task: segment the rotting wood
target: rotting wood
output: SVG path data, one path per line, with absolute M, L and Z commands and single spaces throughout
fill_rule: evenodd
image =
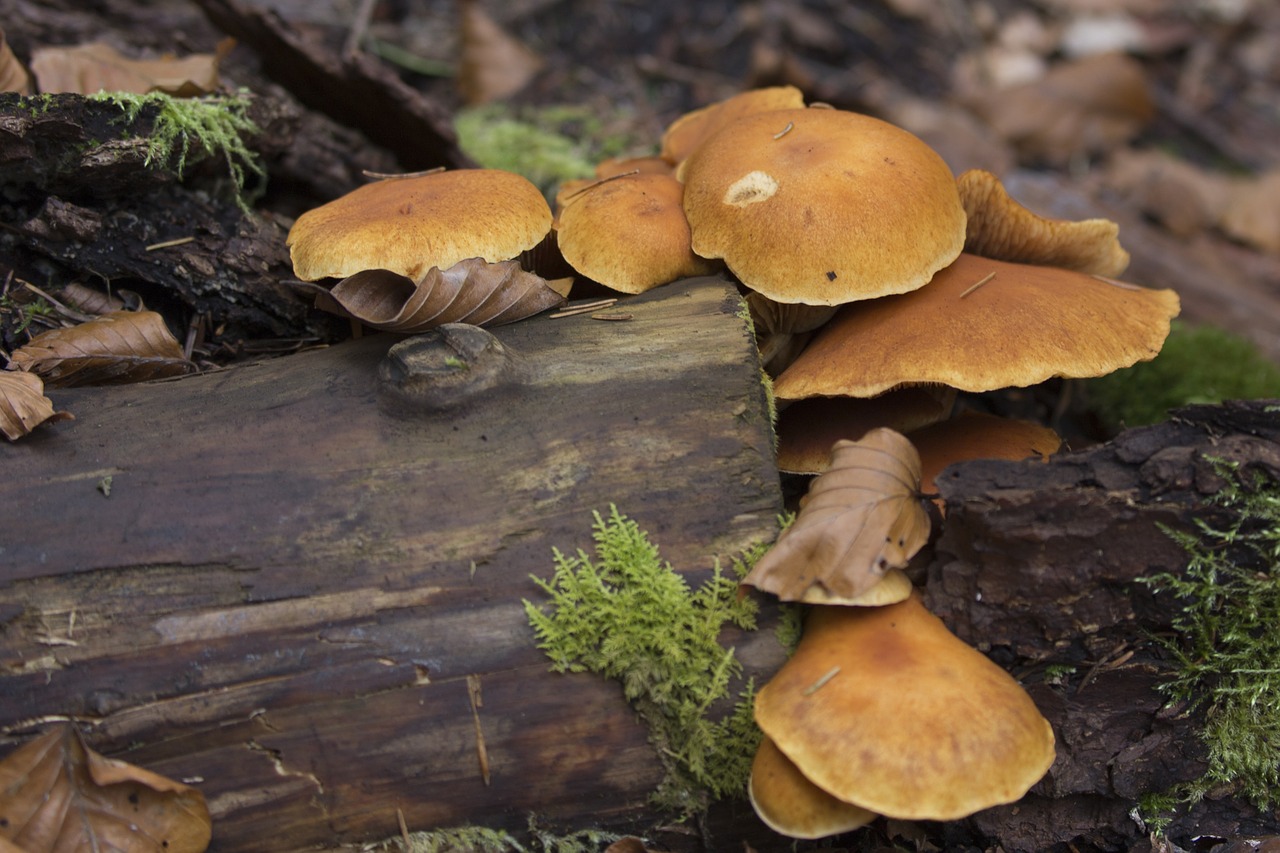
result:
M 1162 572 L 1182 573 L 1189 557 L 1162 528 L 1193 531 L 1197 520 L 1223 525 L 1225 511 L 1208 500 L 1223 484 L 1210 458 L 1224 459 L 1280 477 L 1280 423 L 1273 400 L 1186 408 L 1165 424 L 1125 432 L 1107 444 L 1040 463 L 972 462 L 950 468 L 937 481 L 947 504 L 946 523 L 927 573 L 926 603 L 961 637 L 1019 674 L 1058 736 L 1058 758 L 1047 777 L 1018 803 L 986 810 L 965 822 L 975 837 L 1011 851 L 1057 849 L 1129 850 L 1146 841 L 1147 833 L 1132 815 L 1140 797 L 1200 778 L 1207 766 L 1201 737 L 1204 708 L 1166 707 L 1167 697 L 1158 691 L 1172 665 L 1152 638 L 1169 632 L 1179 603 L 1170 595 L 1157 595 L 1136 579 Z M 1168 829 L 1169 838 L 1186 842 L 1193 837 L 1233 839 L 1280 835 L 1280 821 L 1222 787 L 1190 809 L 1180 810 Z M 1053 685 L 1043 677 L 1050 664 L 1071 668 L 1074 674 Z
M 627 301 L 630 324 L 539 317 L 493 331 L 524 369 L 521 380 L 437 414 L 387 414 L 379 404 L 374 375 L 391 336 L 374 336 L 322 350 L 169 383 L 60 392 L 57 401 L 77 413 L 73 429 L 47 428 L 8 448 L 2 494 L 6 531 L 0 562 L 0 726 L 11 744 L 30 734 L 35 719 L 64 713 L 84 722 L 94 748 L 178 779 L 198 778 L 214 813 L 217 850 L 272 850 L 396 835 L 398 808 L 412 830 L 472 822 L 519 830 L 531 811 L 564 825 L 635 827 L 655 818 L 645 801 L 661 774 L 651 747 L 616 685 L 593 676 L 551 674 L 520 606 L 541 594 L 528 575 L 550 576 L 553 549 L 590 548 L 591 512 L 615 504 L 647 530 L 674 567 L 700 581 L 713 562 L 774 533 L 780 500 L 763 391 L 741 300 L 722 279 L 678 283 Z M 768 631 L 729 638 L 752 673 L 772 671 L 782 654 Z M 491 778 L 482 780 L 469 677 L 483 681 L 483 743 Z M 110 497 L 96 488 L 109 475 Z

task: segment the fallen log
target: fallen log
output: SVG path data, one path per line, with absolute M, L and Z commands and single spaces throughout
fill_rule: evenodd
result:
M 288 850 L 398 835 L 398 810 L 412 830 L 468 823 L 523 830 L 530 812 L 556 825 L 637 828 L 658 819 L 647 800 L 662 774 L 655 754 L 618 685 L 596 676 L 552 674 L 520 604 L 543 595 L 529 576 L 549 577 L 553 550 L 590 549 L 592 512 L 614 505 L 648 531 L 670 563 L 693 581 L 709 575 L 713 562 L 775 535 L 780 498 L 768 415 L 751 334 L 737 292 L 722 278 L 674 284 L 627 302 L 624 320 L 541 317 L 493 330 L 501 348 L 468 348 L 469 326 L 393 363 L 383 361 L 392 338 L 381 336 L 174 382 L 54 393 L 77 417 L 6 448 L 5 533 L 0 551 L 0 730 L 7 745 L 23 741 L 52 717 L 77 720 L 95 749 L 177 779 L 194 779 L 211 803 L 216 850 Z M 769 672 L 782 656 L 769 631 L 737 641 L 749 672 Z M 467 396 L 464 381 L 496 350 L 503 356 L 493 388 Z M 444 384 L 454 392 L 443 402 L 426 391 Z M 488 780 L 478 761 L 479 736 L 487 752 Z

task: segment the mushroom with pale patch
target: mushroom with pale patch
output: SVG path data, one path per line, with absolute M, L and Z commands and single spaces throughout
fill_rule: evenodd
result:
M 954 820 L 989 807 L 1018 800 L 1047 772 L 1055 757 L 1053 730 L 1024 689 L 1003 669 L 957 638 L 914 596 L 884 607 L 812 607 L 796 652 L 756 695 L 754 717 L 764 733 L 808 781 L 838 800 L 888 817 L 904 819 Z
M 677 174 L 685 181 L 684 208 L 691 228 L 693 251 L 707 258 L 721 258 L 746 287 L 778 302 L 831 306 L 919 289 L 961 252 L 965 237 L 965 216 L 954 177 L 941 157 L 913 134 L 875 118 L 841 110 L 805 108 L 754 113 L 724 125 L 689 154 Z

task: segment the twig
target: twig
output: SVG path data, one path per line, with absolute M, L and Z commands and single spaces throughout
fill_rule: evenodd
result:
M 996 273 L 993 271 L 985 276 L 960 294 L 959 298 L 963 299 L 990 281 L 995 277 Z

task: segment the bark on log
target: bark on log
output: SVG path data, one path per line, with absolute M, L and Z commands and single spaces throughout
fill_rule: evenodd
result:
M 720 278 L 674 284 L 628 302 L 629 322 L 536 318 L 493 331 L 520 366 L 508 383 L 441 412 L 411 413 L 379 396 L 374 375 L 392 339 L 383 336 L 174 382 L 54 393 L 77 417 L 8 447 L 0 493 L 5 529 L 0 555 L 0 731 L 14 744 L 50 716 L 69 715 L 87 725 L 94 748 L 175 778 L 198 778 L 214 812 L 216 850 L 280 850 L 389 837 L 398 833 L 397 809 L 414 829 L 470 823 L 521 830 L 530 811 L 556 824 L 628 827 L 655 817 L 645 801 L 661 775 L 656 756 L 616 684 L 594 676 L 551 674 L 522 611 L 521 600 L 543 598 L 529 575 L 550 576 L 552 549 L 590 548 L 591 511 L 615 505 L 649 531 L 666 559 L 696 582 L 708 574 L 713 560 L 774 534 L 780 497 L 754 343 L 736 292 Z M 750 672 L 768 673 L 781 661 L 770 631 L 735 639 Z M 467 676 L 478 676 L 484 702 L 479 714 L 493 783 L 481 781 Z
M 1164 424 L 1126 432 L 1106 445 L 1039 463 L 976 462 L 954 467 L 938 483 L 948 505 L 945 526 L 927 575 L 926 602 L 963 639 L 985 650 L 1022 677 L 1058 737 L 1058 758 L 1046 779 L 1019 803 L 985 811 L 967 821 L 974 838 L 993 840 L 1006 850 L 1078 849 L 1125 850 L 1145 843 L 1146 834 L 1131 814 L 1140 797 L 1200 778 L 1206 767 L 1202 740 L 1203 708 L 1168 707 L 1157 686 L 1168 679 L 1173 665 L 1152 638 L 1170 631 L 1180 603 L 1169 594 L 1156 594 L 1136 579 L 1161 572 L 1183 573 L 1188 555 L 1163 529 L 1194 531 L 1197 518 L 1223 527 L 1226 511 L 1208 501 L 1224 484 L 1209 458 L 1225 459 L 1280 479 L 1280 423 L 1271 401 L 1185 408 Z M 1188 850 L 1193 839 L 1269 836 L 1280 832 L 1280 819 L 1223 789 L 1175 816 L 1167 835 Z M 1061 687 L 1044 683 L 1043 672 L 1050 663 L 1074 666 L 1075 674 Z

